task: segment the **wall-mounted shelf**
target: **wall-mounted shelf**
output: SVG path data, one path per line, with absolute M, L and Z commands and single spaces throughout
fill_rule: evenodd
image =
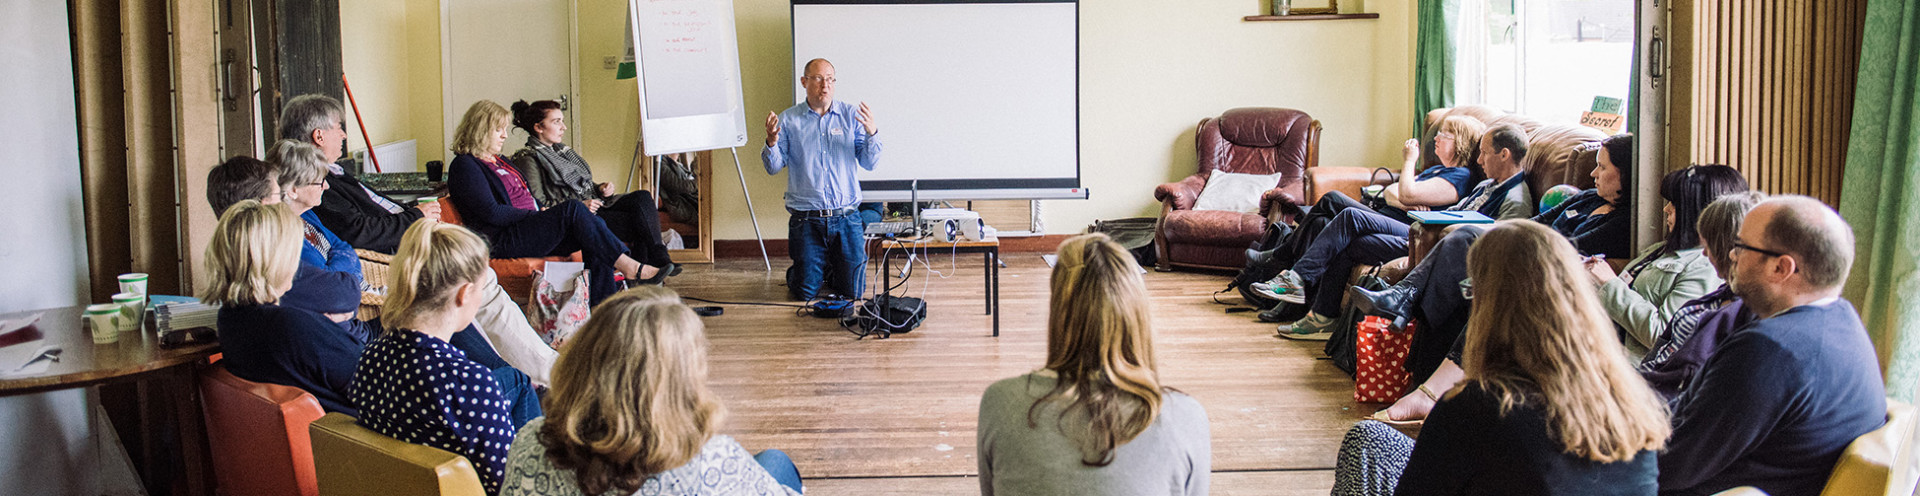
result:
M 1328 20 L 1375 19 L 1380 18 L 1378 13 L 1354 13 L 1352 14 L 1305 14 L 1278 16 L 1270 15 L 1244 16 L 1244 21 L 1305 21 Z

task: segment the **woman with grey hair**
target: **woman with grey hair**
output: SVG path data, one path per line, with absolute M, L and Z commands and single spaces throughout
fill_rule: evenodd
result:
M 350 274 L 364 287 L 361 263 L 352 245 L 344 241 L 325 226 L 313 210 L 322 203 L 324 192 L 330 188 L 325 178 L 328 174 L 325 158 L 316 146 L 296 140 L 284 139 L 277 142 L 268 151 L 266 161 L 274 168 L 282 201 L 303 221 L 304 237 L 300 260 L 302 264 Z
M 1712 355 L 1719 342 L 1734 330 L 1753 318 L 1727 284 L 1722 284 L 1718 289 L 1680 306 L 1666 324 L 1668 331 L 1657 340 L 1651 350 L 1637 365 L 1637 369 L 1650 385 L 1673 405 L 1693 377 Z M 1730 252 L 1738 237 L 1744 217 L 1756 205 L 1767 198 L 1760 192 L 1743 192 L 1718 197 L 1701 211 L 1696 226 L 1706 256 L 1723 281 L 1731 270 Z

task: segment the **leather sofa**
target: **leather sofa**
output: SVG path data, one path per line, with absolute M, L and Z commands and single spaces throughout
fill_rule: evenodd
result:
M 1164 205 L 1155 233 L 1158 266 L 1162 271 L 1177 267 L 1237 270 L 1245 265 L 1245 251 L 1271 221 L 1288 220 L 1300 213 L 1304 198 L 1303 179 L 1307 171 L 1317 165 L 1321 124 L 1303 111 L 1280 108 L 1234 108 L 1217 117 L 1200 120 L 1196 132 L 1197 171 L 1179 182 L 1160 184 L 1153 196 Z M 1192 209 L 1215 171 L 1260 175 L 1283 174 L 1276 184 L 1261 195 L 1259 214 L 1225 211 Z
M 357 425 L 354 418 L 340 413 L 330 413 L 311 424 L 312 453 L 318 467 L 318 481 L 321 494 L 326 496 L 441 495 L 482 496 L 486 494 L 471 463 L 463 457 L 437 448 L 403 442 L 377 433 Z
M 1535 196 L 1556 185 L 1569 184 L 1583 190 L 1595 187 L 1591 172 L 1597 165 L 1597 149 L 1587 145 L 1607 137 L 1601 131 L 1574 123 L 1545 123 L 1527 116 L 1509 113 L 1487 106 L 1463 106 L 1433 110 L 1427 114 L 1422 134 L 1423 167 L 1439 165 L 1438 157 L 1433 154 L 1432 140 L 1437 131 L 1438 123 L 1451 115 L 1475 116 L 1490 128 L 1504 124 L 1515 124 L 1527 131 L 1529 150 L 1521 165 L 1528 171 L 1528 186 Z M 1354 167 L 1316 167 L 1305 171 L 1306 198 L 1308 206 L 1328 192 L 1337 190 L 1358 199 L 1362 187 L 1371 184 L 1389 184 L 1384 175 L 1379 182 L 1371 181 L 1372 168 Z M 1416 264 L 1444 233 L 1439 230 L 1427 230 L 1416 224 L 1410 256 L 1404 261 L 1397 261 L 1387 265 L 1404 270 Z M 1478 167 L 1477 152 L 1472 165 Z M 1396 165 L 1387 168 L 1397 169 Z
M 314 496 L 319 494 L 308 428 L 310 423 L 325 414 L 313 396 L 299 388 L 246 381 L 215 365 L 200 373 L 199 381 L 213 470 L 220 494 L 230 495 L 295 496 Z

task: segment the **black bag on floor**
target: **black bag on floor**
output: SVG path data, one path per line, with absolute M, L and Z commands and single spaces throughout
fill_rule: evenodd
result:
M 1250 288 L 1253 283 L 1267 281 L 1293 265 L 1330 221 L 1330 217 L 1311 212 L 1301 218 L 1298 227 L 1289 227 L 1281 223 L 1275 223 L 1269 226 L 1261 241 L 1269 245 L 1257 245 L 1252 248 L 1258 251 L 1273 251 L 1273 255 L 1263 265 L 1251 259 L 1230 284 L 1229 288 L 1236 289 L 1248 304 L 1264 311 L 1260 318 L 1264 322 L 1279 322 L 1271 319 L 1292 316 L 1285 321 L 1295 320 L 1305 315 L 1305 305 L 1294 305 L 1298 310 L 1291 309 L 1275 314 L 1272 310 L 1284 306 L 1279 301 L 1259 295 Z
M 1157 253 L 1154 242 L 1158 219 L 1149 217 L 1140 217 L 1112 220 L 1096 220 L 1086 231 L 1090 233 L 1104 233 L 1130 252 L 1141 267 L 1151 267 L 1157 263 Z
M 1341 319 L 1327 342 L 1323 350 L 1335 366 L 1352 377 L 1355 373 L 1357 362 L 1357 326 L 1367 315 L 1352 305 L 1346 305 L 1343 309 Z M 1378 276 L 1379 267 L 1375 267 L 1371 272 L 1359 278 L 1355 285 L 1371 291 L 1384 291 L 1388 286 L 1382 278 Z
M 894 296 L 882 294 L 865 301 L 854 314 L 842 321 L 842 325 L 860 336 L 877 335 L 883 338 L 895 333 L 906 333 L 916 328 L 924 322 L 928 311 L 923 299 L 904 296 Z

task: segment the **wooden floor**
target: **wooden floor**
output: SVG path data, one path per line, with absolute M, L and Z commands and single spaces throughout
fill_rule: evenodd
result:
M 723 430 L 751 450 L 781 448 L 795 460 L 813 494 L 977 494 L 974 443 L 978 399 L 990 382 L 1031 371 L 1043 364 L 1048 268 L 1039 254 L 1006 254 L 1002 278 L 1002 336 L 993 338 L 984 308 L 980 255 L 934 255 L 929 264 L 946 275 L 929 275 L 926 263 L 917 267 L 907 294 L 926 298 L 930 307 L 928 322 L 918 330 L 884 340 L 859 340 L 830 320 L 795 315 L 793 308 L 725 304 L 726 315 L 706 319 L 711 342 L 710 381 L 729 409 Z M 1323 343 L 1286 341 L 1275 337 L 1274 325 L 1257 323 L 1250 313 L 1227 314 L 1209 295 L 1227 282 L 1223 275 L 1150 272 L 1145 276 L 1151 292 L 1163 383 L 1196 397 L 1206 408 L 1213 429 L 1214 494 L 1325 494 L 1331 486 L 1335 452 L 1346 427 L 1378 407 L 1353 402 L 1351 380 L 1320 357 Z M 668 284 L 686 296 L 718 300 L 785 303 L 784 260 L 776 260 L 771 274 L 756 258 L 693 266 Z M 878 287 L 877 274 L 869 270 L 869 284 Z

